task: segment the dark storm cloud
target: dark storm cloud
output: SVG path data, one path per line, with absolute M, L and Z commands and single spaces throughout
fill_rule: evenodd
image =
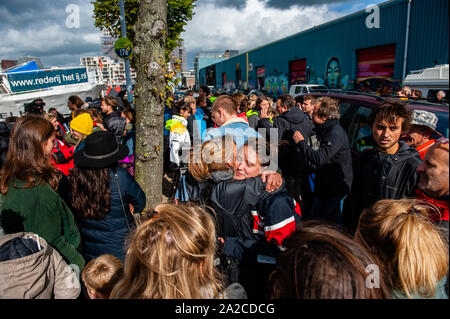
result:
M 0 29 L 4 45 L 0 50 L 0 59 L 15 59 L 21 56 L 35 56 L 40 57 L 46 67 L 59 65 L 65 59 L 72 65 L 79 65 L 80 56 L 88 56 L 95 52 L 97 56 L 101 51 L 100 39 L 96 40 L 95 34 L 101 32 L 94 27 L 93 12 L 93 7 L 89 0 L 1 0 L 0 5 Z M 65 12 L 69 4 L 76 5 L 79 10 L 79 28 L 70 27 L 66 22 L 67 18 L 75 12 L 71 11 Z
M 89 0 L 61 0 L 57 1 L 31 0 L 1 0 L 0 5 L 0 30 L 7 30 L 11 29 L 20 30 L 25 30 L 29 28 L 39 29 L 43 26 L 51 23 L 56 24 L 64 25 L 67 17 L 72 12 L 66 12 L 66 9 L 69 4 L 77 5 L 80 9 L 80 26 L 85 28 L 87 27 L 93 30 L 95 29 L 91 20 L 92 13 L 88 14 L 82 12 L 82 8 L 85 8 L 89 4 Z
M 300 6 L 313 6 L 327 4 L 334 4 L 350 2 L 354 0 L 257 0 L 263 3 L 268 7 L 277 9 L 286 10 L 290 8 L 295 5 Z M 196 5 L 209 4 L 214 4 L 214 6 L 220 8 L 224 7 L 229 8 L 244 9 L 247 3 L 247 0 L 198 0 Z
M 332 4 L 350 2 L 353 0 L 262 0 L 260 1 L 264 2 L 267 7 L 270 7 L 278 9 L 288 9 L 295 5 L 300 6 L 312 6 L 328 4 Z
M 213 4 L 217 7 L 235 8 L 239 9 L 243 9 L 246 5 L 247 0 L 198 0 L 196 5 L 207 4 Z

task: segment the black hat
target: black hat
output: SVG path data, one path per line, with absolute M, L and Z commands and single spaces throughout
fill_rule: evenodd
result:
M 73 158 L 75 166 L 90 168 L 102 168 L 107 167 L 126 157 L 129 151 L 127 146 L 120 144 L 118 144 L 113 133 L 109 131 L 98 131 L 89 135 L 85 140 L 85 147 L 81 150 L 74 154 Z

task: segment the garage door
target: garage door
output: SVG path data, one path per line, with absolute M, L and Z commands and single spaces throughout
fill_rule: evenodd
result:
M 357 50 L 357 81 L 361 81 L 374 78 L 379 78 L 384 79 L 393 80 L 394 73 L 395 55 L 395 44 L 388 45 L 375 47 Z
M 300 60 L 289 61 L 289 79 L 290 85 L 295 84 L 304 84 L 306 80 L 306 59 L 298 59 Z

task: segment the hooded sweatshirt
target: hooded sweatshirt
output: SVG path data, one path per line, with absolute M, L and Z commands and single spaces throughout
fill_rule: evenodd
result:
M 33 233 L 22 232 L 6 235 L 0 238 L 0 298 L 17 299 L 75 299 L 80 295 L 81 288 L 78 276 L 68 264 L 64 261 L 59 253 L 54 249 L 42 238 Z
M 205 135 L 203 141 L 204 142 L 216 137 L 221 137 L 227 135 L 232 135 L 236 144 L 238 150 L 246 143 L 249 138 L 259 138 L 262 136 L 248 125 L 250 124 L 245 120 L 239 117 L 235 116 L 230 119 L 219 127 L 206 130 Z

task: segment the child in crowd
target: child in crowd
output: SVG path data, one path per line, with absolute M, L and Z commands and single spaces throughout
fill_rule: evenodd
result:
M 170 132 L 170 140 L 169 144 L 170 152 L 170 160 L 171 164 L 177 167 L 181 165 L 184 161 L 184 157 L 189 150 L 191 146 L 190 138 L 189 133 L 187 129 L 187 120 L 191 113 L 191 107 L 181 102 L 181 104 L 177 106 L 177 114 L 173 115 L 171 120 L 167 121 L 165 126 Z
M 109 299 L 110 294 L 115 285 L 123 278 L 123 265 L 119 258 L 108 254 L 104 254 L 90 261 L 83 270 L 81 276 L 89 298 L 92 299 Z

